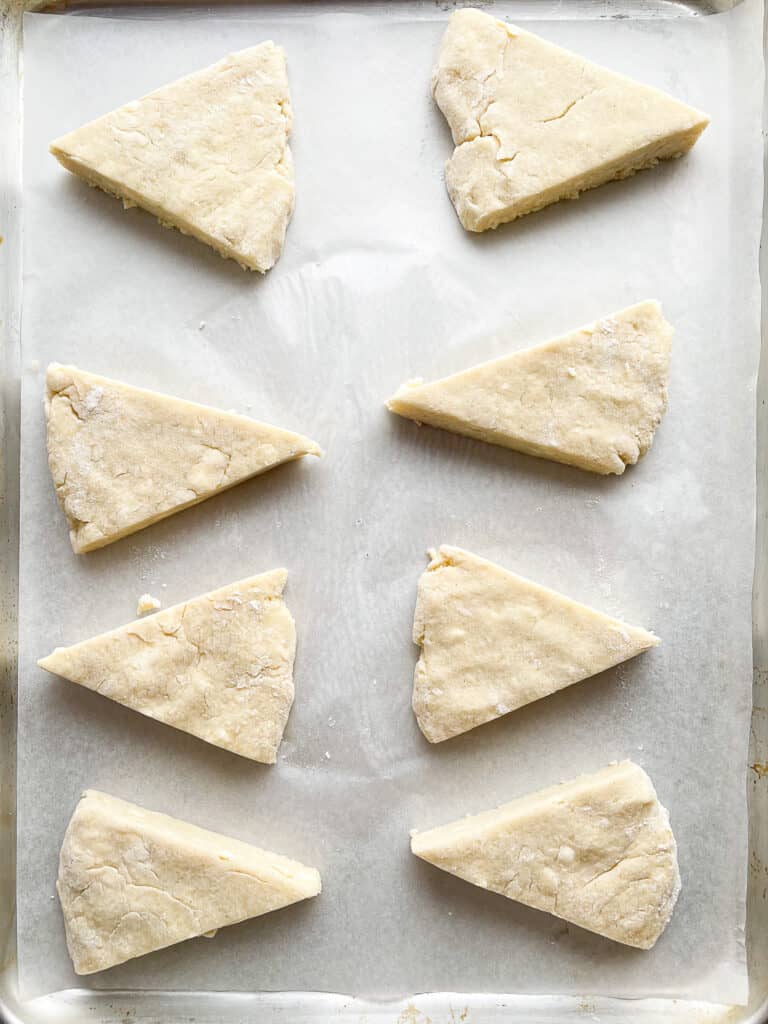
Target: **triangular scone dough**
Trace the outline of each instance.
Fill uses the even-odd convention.
[[[492,720],[635,656],[661,642],[654,634],[612,618],[510,572],[489,561],[456,547],[441,546],[420,578],[413,628],[413,640],[423,648],[414,675],[413,708],[421,731],[430,742],[440,742]]]
[[[667,812],[660,804],[647,773],[628,760],[592,774],[525,796],[492,810],[411,836],[413,854],[460,878],[624,944],[643,949],[651,949],[669,922],[680,888],[676,847]]]
[[[245,267],[265,272],[278,260],[294,204],[294,174],[288,139],[293,125],[284,51],[269,41],[226,57],[213,65],[163,87],[53,141],[51,151],[66,169],[123,200],[125,206],[140,206],[156,216],[162,223],[194,236]]]
[[[321,455],[319,445],[300,435],[241,416],[129,385],[70,367],[53,364],[48,368],[46,398],[48,460],[58,498],[68,520],[73,549],[78,554],[104,546],[280,464],[307,454]]]
[[[84,792],[66,830],[60,854],[57,888],[63,911],[68,949],[77,975],[90,974],[156,950],[283,907],[314,896],[322,890],[318,871],[285,857],[93,790]]]
[[[294,697],[293,668],[296,641],[294,621],[281,596],[288,576],[284,569],[277,569],[224,587],[69,647],[59,648],[38,662],[42,668],[95,691],[141,713],[241,755],[263,763],[274,763]]]
[[[446,166],[446,185],[463,227],[471,231],[484,231],[611,180],[626,177],[665,158],[679,157],[690,149],[708,123],[707,116],[657,90],[610,71],[519,28],[474,9],[463,9],[451,15],[433,75],[432,92],[450,127],[456,147]]]
[[[402,416],[494,444],[601,474],[620,474],[647,452],[666,407],[672,329],[655,301],[645,301],[546,343],[482,364],[430,384],[417,381],[404,384],[387,404],[390,410]]]

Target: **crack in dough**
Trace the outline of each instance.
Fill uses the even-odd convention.
[[[451,14],[432,78],[433,95],[451,129],[456,149],[446,166],[446,187],[463,226],[469,231],[484,231],[616,178],[624,178],[663,159],[678,157],[691,148],[709,121],[705,115],[659,91],[591,63],[540,38],[475,9],[465,8]]]

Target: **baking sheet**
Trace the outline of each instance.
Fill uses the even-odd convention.
[[[744,774],[750,703],[755,371],[757,367],[761,61],[758,4],[751,2],[724,16],[664,22],[532,23],[550,38],[707,108],[714,122],[690,156],[478,238],[463,233],[444,193],[440,169],[450,150],[449,134],[428,95],[428,79],[445,13],[342,15],[240,10],[225,18],[178,12],[170,19],[28,16],[25,20],[25,278],[19,744],[19,967],[26,995],[68,987],[334,991],[380,998],[427,990],[657,995],[739,1002],[747,996],[743,941],[746,832]],[[280,265],[263,280],[70,177],[45,152],[51,137],[225,53],[271,37],[287,48],[296,120],[297,209]],[[628,755],[645,766],[669,809],[680,848],[683,891],[669,930],[651,953],[626,949],[452,879],[410,857],[407,834]],[[93,555],[72,556],[47,473],[41,400],[44,364],[55,359],[301,430],[320,441],[328,453],[321,463],[289,465]],[[319,899],[81,980],[70,971],[54,889],[58,845],[80,790],[95,786],[319,866],[325,891]],[[601,479],[400,421],[381,406],[403,378],[451,373],[653,295],[676,327],[669,411],[647,458],[622,478]],[[259,767],[143,718],[35,669],[37,656],[133,618],[137,596],[148,589],[167,605],[278,563],[290,568],[287,597],[299,630],[295,704],[276,768]],[[660,633],[664,644],[643,657],[435,749],[422,740],[410,711],[412,609],[426,546],[458,543],[563,592]]]

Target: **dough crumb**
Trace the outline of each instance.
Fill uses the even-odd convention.
[[[158,610],[161,606],[161,601],[154,597],[148,593],[144,593],[138,600],[137,605],[136,614],[140,616]]]

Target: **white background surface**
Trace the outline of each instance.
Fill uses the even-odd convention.
[[[451,141],[427,89],[444,13],[414,22],[394,7],[389,15],[300,17],[240,11],[228,20],[180,14],[171,22],[29,15],[25,24],[25,266],[19,844],[19,962],[28,995],[74,985],[54,890],[58,845],[80,790],[95,787],[298,858],[322,870],[321,898],[85,979],[92,987],[322,990],[381,997],[433,990],[689,996],[727,1002],[746,996],[742,938],[746,837],[744,770],[750,703],[754,381],[758,348],[759,37],[745,7],[727,16],[657,22],[551,23],[537,27],[550,38],[708,109],[714,121],[690,156],[479,237],[461,231],[440,179]],[[68,176],[46,152],[49,139],[182,73],[270,36],[287,48],[294,105],[297,208],[281,262],[263,280]],[[683,891],[671,926],[651,953],[629,950],[460,882],[411,858],[407,834],[628,755],[647,768],[670,812],[680,848]],[[604,479],[403,422],[385,413],[381,403],[406,377],[442,375],[568,329],[645,297],[658,297],[676,329],[669,409],[649,456],[622,478]],[[73,556],[45,465],[42,366],[54,359],[300,430],[322,443],[327,458],[284,467],[97,553]],[[295,705],[275,768],[260,767],[146,719],[36,669],[37,656],[132,619],[138,595],[149,590],[167,605],[280,563],[291,571],[286,595],[299,630]],[[664,644],[639,659],[435,748],[423,741],[410,711],[412,609],[426,546],[457,543],[569,595],[658,632]]]

